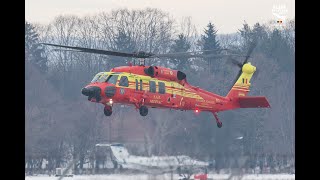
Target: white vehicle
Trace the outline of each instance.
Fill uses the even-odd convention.
[[[204,170],[211,165],[211,163],[202,161],[196,160],[184,155],[180,156],[153,156],[149,157],[141,156],[137,156],[129,154],[128,150],[125,148],[123,144],[117,143],[112,144],[96,144],[97,147],[110,147],[112,154],[112,159],[116,164],[117,167],[122,168],[140,170],[146,172],[154,174],[155,173],[162,173],[175,171],[182,172],[186,171]]]
[[[57,177],[61,176],[68,177],[73,177],[73,174],[71,169],[63,168],[56,168],[56,172],[55,176]]]

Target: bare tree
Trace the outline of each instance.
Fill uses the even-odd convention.
[[[169,46],[172,38],[171,39],[173,28],[173,21],[168,14],[161,11],[157,9],[152,9],[148,8],[143,10],[134,10],[130,11],[126,9],[115,10],[110,13],[106,13],[98,14],[99,18],[98,22],[100,27],[101,36],[104,43],[109,49],[116,49],[115,44],[114,43],[119,32],[122,32],[129,36],[135,43],[137,52],[139,50],[148,52],[159,53],[168,51]]]

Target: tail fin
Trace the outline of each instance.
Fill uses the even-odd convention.
[[[239,77],[238,79],[229,92],[226,97],[230,98],[234,98],[244,96],[246,96],[249,91],[250,85],[250,81],[253,75],[257,68],[249,63],[247,63],[243,65],[242,69],[242,73]]]
[[[258,96],[247,97],[247,93],[251,90],[249,90],[250,86],[250,81],[253,75],[257,68],[249,63],[247,63],[243,65],[242,70],[242,74],[241,74],[236,82],[229,92],[227,96],[227,97],[232,99],[236,99],[235,103],[236,102],[240,108],[270,108],[270,105],[266,97]]]

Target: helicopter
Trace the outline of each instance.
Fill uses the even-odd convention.
[[[142,51],[130,53],[87,48],[47,43],[40,44],[51,46],[70,49],[71,51],[116,56],[138,58],[138,62],[134,60],[134,66],[131,62],[128,66],[113,67],[110,71],[97,73],[89,84],[80,91],[85,96],[87,96],[89,101],[104,104],[104,113],[107,117],[112,115],[112,108],[114,104],[130,105],[135,107],[139,112],[141,116],[147,116],[149,108],[162,108],[180,110],[191,110],[197,113],[204,111],[212,113],[216,121],[218,129],[222,127],[222,123],[218,117],[217,113],[223,111],[232,110],[240,108],[270,108],[270,104],[265,96],[246,96],[250,90],[250,80],[257,69],[248,60],[256,44],[250,46],[244,61],[241,63],[231,58],[233,64],[237,65],[240,69],[233,83],[232,87],[226,96],[223,96],[213,93],[192,85],[187,82],[186,74],[181,71],[159,66],[147,66],[144,59],[151,58],[166,58],[182,56],[187,57],[198,57],[202,56],[190,52],[184,53],[179,53],[159,54],[147,53]]]

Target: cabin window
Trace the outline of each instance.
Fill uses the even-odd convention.
[[[139,90],[139,84],[137,79],[135,80],[136,84],[136,90]]]
[[[155,93],[156,93],[156,85],[155,81],[150,81],[149,84],[149,91]]]
[[[140,78],[140,89],[142,92],[143,88],[143,82]]]
[[[161,82],[158,82],[159,88],[158,92],[161,94],[165,94],[165,83]]]
[[[122,76],[119,82],[119,86],[129,87],[127,86],[129,86],[128,81],[128,80],[127,76]]]
[[[117,81],[118,77],[118,75],[112,75],[108,76],[108,77],[106,81],[107,82],[115,85]]]

